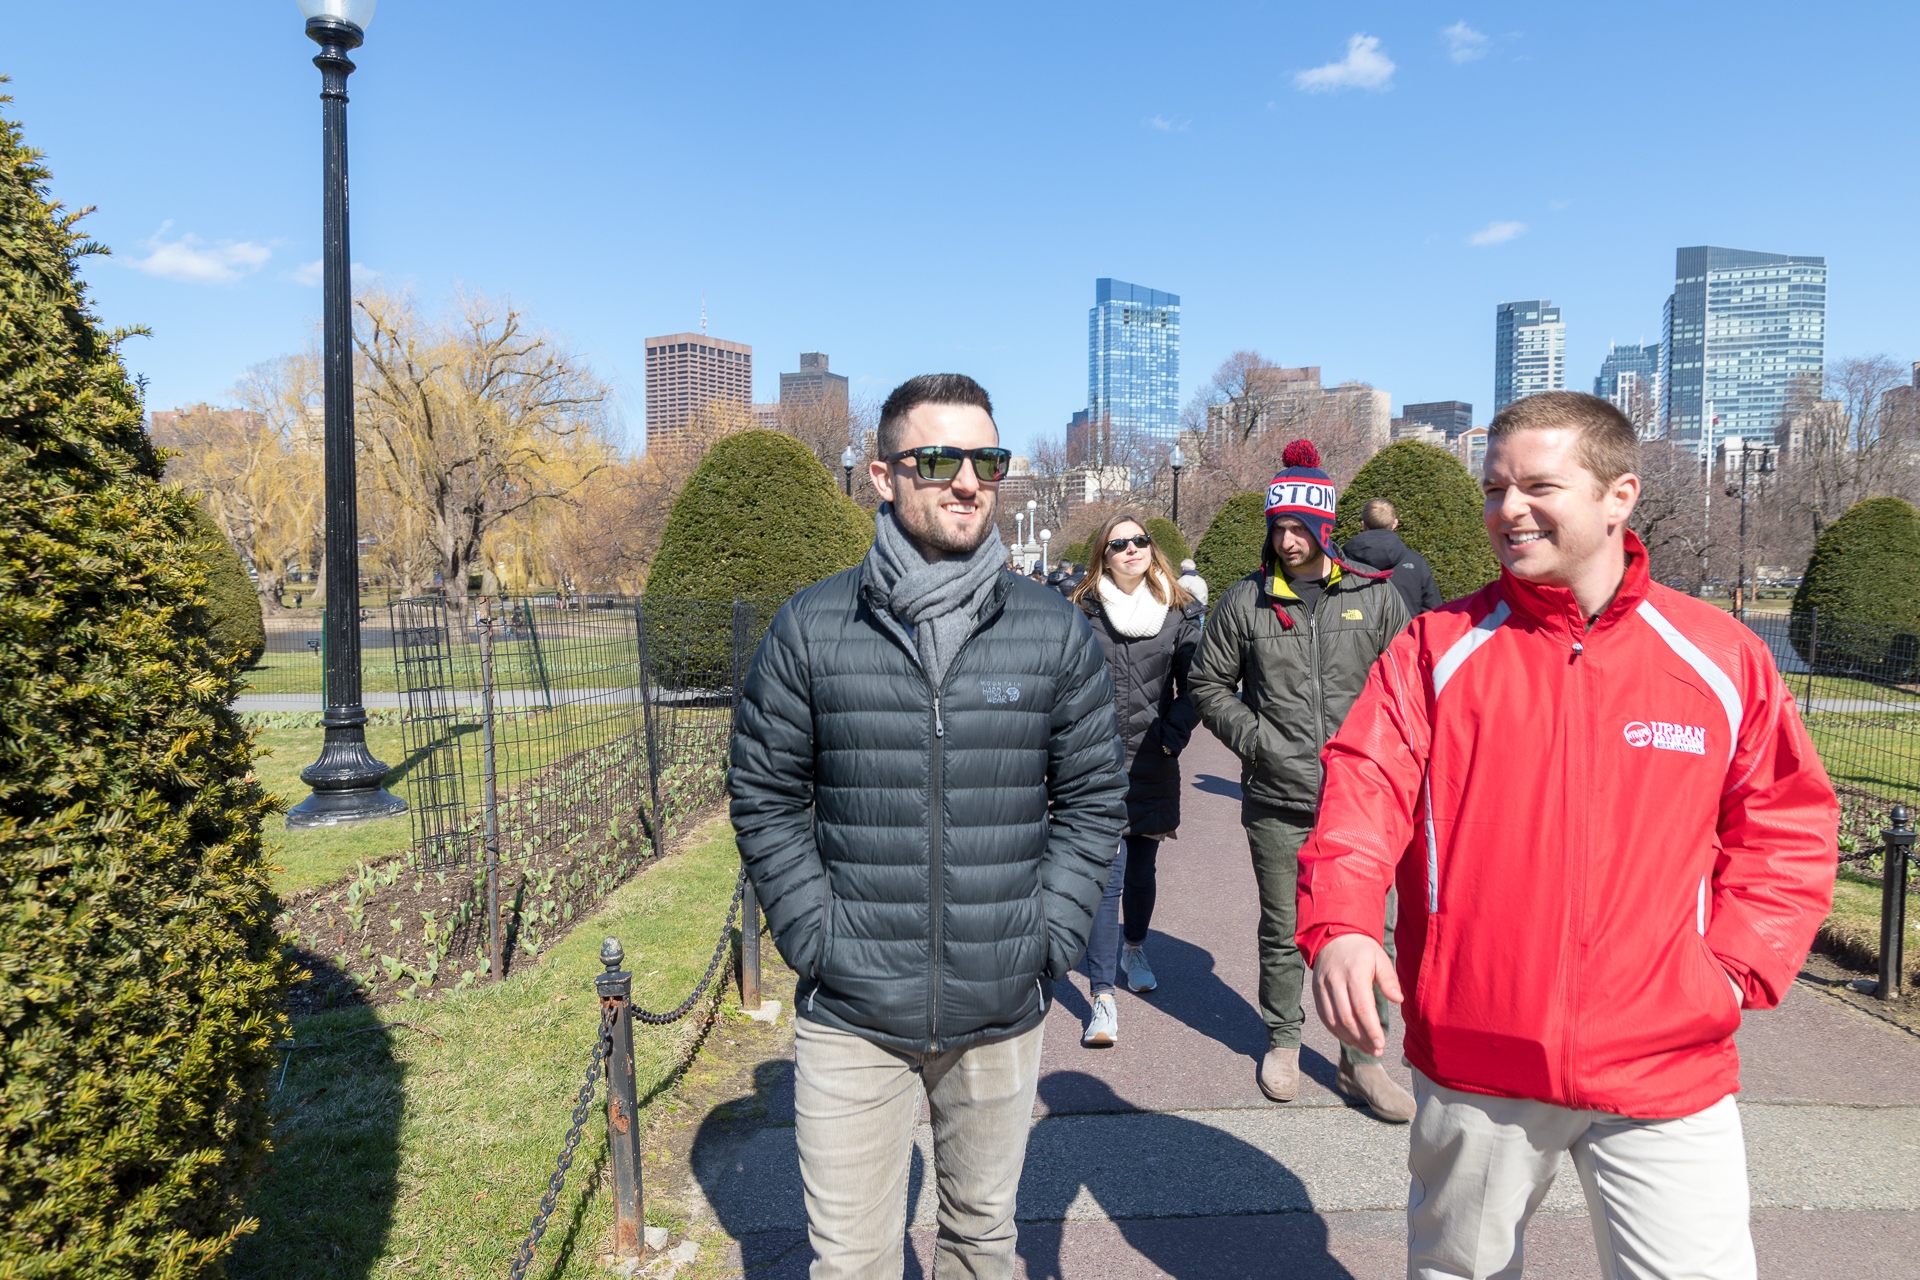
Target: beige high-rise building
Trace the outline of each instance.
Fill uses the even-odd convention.
[[[648,448],[670,441],[675,434],[684,430],[693,416],[713,401],[727,401],[745,407],[752,406],[752,346],[715,338],[703,333],[684,332],[646,339],[646,420]]]
[[[1306,433],[1337,424],[1347,425],[1371,453],[1391,442],[1391,393],[1353,381],[1324,388],[1317,365],[1296,368],[1268,367],[1250,371],[1246,380],[1246,394],[1241,402],[1208,406],[1208,427],[1214,431],[1230,425],[1244,432],[1250,419],[1255,432]]]

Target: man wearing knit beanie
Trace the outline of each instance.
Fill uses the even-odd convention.
[[[1213,610],[1192,668],[1193,699],[1205,724],[1242,759],[1243,823],[1247,830],[1261,906],[1259,1002],[1270,1040],[1256,1077],[1263,1092],[1276,1101],[1290,1101],[1297,1091],[1306,965],[1295,940],[1297,854],[1313,827],[1321,782],[1320,750],[1339,728],[1376,659],[1409,622],[1409,610],[1388,575],[1343,562],[1332,538],[1337,493],[1311,441],[1297,440],[1283,451],[1284,468],[1266,490],[1268,533],[1260,569],[1228,587]],[[1348,1046],[1335,1081],[1340,1090],[1386,1120],[1405,1123],[1415,1113],[1412,1096],[1391,1078],[1378,1058]],[[1389,904],[1385,932],[1391,948],[1393,907]]]

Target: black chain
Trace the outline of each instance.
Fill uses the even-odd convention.
[[[618,1006],[613,1000],[603,1003],[603,1012],[592,1060],[578,1098],[571,1126],[556,1167],[527,1236],[515,1254],[509,1280],[523,1280],[533,1260],[537,1246],[546,1229],[548,1219],[556,1205],[581,1137],[583,1128],[591,1112],[597,1083],[604,1062],[610,1051],[612,1030]]]
[[[706,973],[692,993],[676,1008],[665,1014],[649,1012],[636,1004],[630,1004],[633,1018],[651,1025],[668,1025],[685,1016],[696,1004],[708,988],[716,973],[730,941],[731,931],[740,908],[747,880],[743,869],[738,879],[729,912]]]

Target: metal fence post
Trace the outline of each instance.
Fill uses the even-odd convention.
[[[747,878],[742,893],[740,966],[741,1009],[751,1012],[761,1009],[760,911],[752,881]]]
[[[496,778],[492,620],[489,599],[481,596],[476,614],[479,636],[482,706],[482,778],[486,866],[486,885],[491,976],[494,981],[502,980],[504,951],[499,904],[499,829]]]
[[[607,1066],[608,1090],[608,1139],[614,1182],[614,1204],[616,1216],[613,1254],[620,1258],[641,1257],[643,1237],[641,1145],[633,1055],[631,973],[620,969],[625,955],[618,939],[605,938],[599,957],[607,972],[594,980],[604,1010],[611,1008],[614,1014]]]
[[[1819,623],[1819,614],[1817,609],[1809,609],[1809,632],[1807,656],[1807,688],[1806,697],[1801,708],[1803,712],[1810,710],[1813,697],[1815,676],[1818,663]]]
[[[654,706],[651,694],[651,670],[647,634],[648,626],[643,598],[634,602],[639,680],[652,807],[652,820],[657,850],[658,832],[662,820],[659,783],[660,757]]]
[[[542,649],[534,619],[531,600],[522,598],[522,611],[528,632],[536,667],[547,709],[552,711],[553,705],[551,685]]]
[[[1906,890],[1909,862],[1917,838],[1905,806],[1895,805],[1890,813],[1890,826],[1882,832],[1884,852],[1879,981],[1875,993],[1881,1000],[1896,1000],[1902,996],[1903,979]]]

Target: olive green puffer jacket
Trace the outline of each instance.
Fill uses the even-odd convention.
[[[1368,578],[1336,568],[1311,613],[1281,578],[1270,585],[1259,571],[1231,585],[1211,612],[1190,676],[1194,702],[1205,725],[1241,758],[1243,794],[1265,806],[1307,811],[1317,808],[1322,775],[1319,752],[1338,729],[1362,689],[1372,664],[1410,620],[1404,599],[1387,578]],[[1274,609],[1284,609],[1293,626],[1283,626]]]

